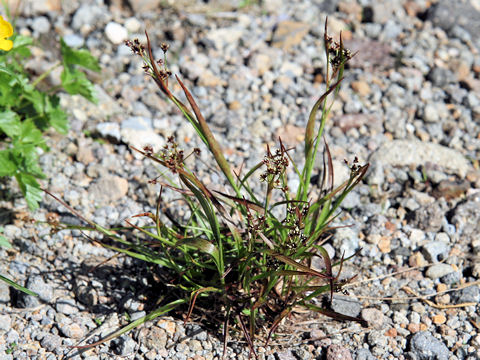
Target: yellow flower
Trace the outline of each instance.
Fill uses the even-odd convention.
[[[13,30],[12,26],[8,21],[4,20],[2,16],[0,14],[0,48],[1,50],[10,51],[13,46],[13,42],[10,40],[5,39],[13,35]]]

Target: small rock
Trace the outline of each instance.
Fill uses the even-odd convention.
[[[427,76],[427,79],[432,82],[433,85],[442,88],[448,84],[451,83],[455,82],[455,77],[451,71],[447,69],[439,67],[434,67],[429,73]]]
[[[425,166],[427,162],[435,164],[443,168],[447,171],[458,175],[463,178],[471,169],[471,164],[460,152],[438,144],[430,143],[425,143],[418,140],[394,140],[384,144],[375,152],[371,155],[369,160],[373,163],[376,162],[393,166]]]
[[[44,16],[39,16],[34,19],[32,23],[32,27],[34,31],[40,34],[44,34],[49,32],[50,30],[50,23],[48,19]]]
[[[287,50],[296,45],[300,44],[302,40],[307,34],[309,30],[309,25],[305,23],[286,20],[278,23],[274,31],[272,36],[271,43],[273,47],[281,48]]]
[[[332,309],[337,312],[341,314],[356,317],[360,314],[362,307],[359,301],[352,297],[338,295],[334,297],[332,303]]]
[[[437,241],[433,241],[429,242],[423,246],[422,251],[424,255],[426,260],[430,262],[438,262],[444,260],[448,255],[449,251],[449,247],[445,242]]]
[[[271,69],[272,65],[272,61],[271,57],[266,54],[262,53],[256,53],[250,58],[249,63],[249,67],[253,68],[253,69],[257,70],[258,74],[261,76],[266,72]]]
[[[79,324],[73,323],[71,324],[64,324],[60,325],[60,332],[66,337],[74,339],[80,339],[84,337],[85,333],[85,329],[81,326]]]
[[[100,123],[96,125],[96,129],[100,135],[104,138],[108,139],[112,139],[116,142],[120,142],[121,137],[120,132],[120,127],[118,123],[110,122],[103,122],[105,123]]]
[[[444,324],[446,322],[446,318],[445,315],[441,314],[437,314],[432,317],[432,322],[437,325]]]
[[[122,198],[127,194],[128,190],[128,181],[125,179],[118,176],[106,175],[102,176],[90,186],[90,191],[89,195],[98,203],[107,203],[114,202]]]
[[[128,32],[126,28],[119,24],[115,22],[110,22],[106,25],[105,30],[105,34],[109,41],[116,45],[118,45],[124,42],[128,37]]]
[[[46,334],[43,338],[41,342],[41,346],[48,351],[54,352],[56,350],[61,346],[62,342],[62,340],[60,336],[52,334]]]
[[[0,304],[8,304],[10,301],[10,288],[8,284],[3,281],[0,281]]]
[[[0,330],[3,331],[8,332],[10,329],[11,323],[11,319],[9,315],[0,315]]]
[[[414,211],[411,215],[410,221],[412,226],[422,229],[426,231],[437,232],[442,228],[443,224],[445,218],[444,213],[440,207],[436,202],[435,204],[428,206],[423,206]]]
[[[354,38],[353,40],[345,41],[345,47],[349,49],[351,52],[356,54],[349,62],[349,67],[367,69],[370,71],[373,69],[391,69],[394,64],[394,59],[391,55],[392,50],[390,45],[387,43],[369,39],[364,39]]]
[[[53,296],[53,290],[52,286],[44,282],[43,277],[39,275],[34,275],[29,277],[26,283],[25,287],[32,291],[36,292],[39,296],[37,297],[21,293],[20,294],[20,303],[23,307],[28,308],[35,307],[41,304],[41,302],[48,302],[52,300]]]
[[[454,214],[451,221],[453,225],[455,225],[458,231],[466,241],[470,241],[473,239],[478,238],[478,234],[480,233],[480,221],[477,220],[480,219],[480,193],[478,193],[468,197],[465,202],[459,204],[454,210]]]
[[[473,7],[470,1],[463,2],[461,1],[456,1],[442,0],[431,7],[427,13],[427,20],[431,20],[434,25],[439,27],[446,31],[453,30],[455,26],[460,25],[472,36],[477,36],[480,32],[480,25],[477,19],[480,18],[480,11]]]
[[[141,23],[135,17],[131,17],[131,18],[126,19],[124,25],[127,30],[131,33],[136,33],[140,30],[141,26]]]
[[[452,295],[454,298],[455,303],[479,303],[480,301],[480,287],[478,286],[470,286]]]
[[[391,238],[387,236],[381,236],[377,244],[378,247],[381,252],[385,254],[390,253],[391,249]]]
[[[113,340],[112,341],[112,345],[114,346],[115,352],[119,355],[123,356],[127,356],[131,355],[134,351],[136,346],[136,342],[130,337],[126,335],[123,335]]]
[[[352,357],[350,351],[346,348],[340,345],[335,344],[331,344],[327,349],[326,359],[329,360],[352,360]]]
[[[82,4],[76,11],[72,19],[71,23],[71,27],[75,30],[81,30],[83,35],[85,29],[92,31],[94,24],[99,24],[100,20],[104,17],[104,11],[101,7],[87,4]]]
[[[217,50],[223,50],[227,45],[231,45],[237,43],[240,38],[242,37],[243,33],[243,28],[237,27],[225,27],[227,28],[222,28],[211,30],[207,33],[206,38],[212,42]]]
[[[74,314],[78,312],[78,308],[76,307],[74,299],[70,299],[66,298],[68,299],[58,299],[56,303],[56,308],[57,312],[67,315],[69,315]]]
[[[291,350],[284,350],[286,351],[277,352],[276,354],[276,358],[277,358],[280,360],[296,360],[297,358],[298,357],[294,356]]]
[[[84,44],[84,39],[82,36],[75,34],[67,34],[69,35],[65,35],[63,39],[68,46],[74,48],[79,48],[83,46]]]
[[[369,349],[361,348],[362,349],[358,349],[355,353],[355,360],[375,360],[375,358],[372,354]]]
[[[162,1],[160,0],[128,0],[128,2],[132,8],[133,12],[138,14],[142,13],[146,13],[157,10],[159,9]]]
[[[384,317],[383,313],[379,310],[374,308],[366,308],[361,311],[361,317],[368,322],[369,326],[372,326],[377,329],[381,329],[384,323]]]
[[[355,81],[351,83],[351,85],[352,89],[357,93],[362,96],[366,96],[370,94],[371,90],[371,89],[367,82],[363,81]]]
[[[121,127],[121,137],[123,142],[141,149],[147,145],[153,146],[155,149],[159,149],[164,143],[163,138],[157,134],[155,132],[152,127],[151,119],[144,117],[137,116],[133,116],[128,118],[122,122]]]
[[[443,343],[433,336],[430,332],[424,331],[415,334],[412,338],[410,342],[410,348],[411,352],[417,356],[419,360],[429,360],[433,359],[440,360],[448,360],[450,353],[447,347]]]
[[[454,272],[454,269],[449,265],[444,263],[440,263],[438,264],[432,265],[426,272],[426,276],[431,279],[435,280],[453,272]]]

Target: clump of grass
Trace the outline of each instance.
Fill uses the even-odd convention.
[[[276,151],[267,146],[265,158],[243,175],[234,173],[190,92],[177,75],[176,80],[183,90],[189,106],[172,93],[168,85],[171,76],[166,59],[168,48],[166,44],[161,45],[165,58],[154,60],[151,44],[147,33],[147,45],[141,45],[138,40],[126,42],[132,51],[143,58],[145,71],[156,83],[167,99],[174,103],[190,123],[213,157],[226,181],[226,188],[222,192],[210,190],[185,161],[187,156],[173,137],[169,138],[165,147],[156,152],[149,146],[142,149],[133,149],[171,173],[172,182],[160,177],[149,181],[160,185],[156,211],[136,215],[149,218],[150,225],[139,227],[127,221],[127,226],[145,236],[134,239],[128,239],[77,214],[88,223],[83,229],[98,231],[113,241],[101,245],[135,258],[161,266],[165,274],[174,274],[175,299],[169,299],[166,293],[160,306],[149,314],[121,329],[101,342],[114,338],[145,322],[183,305],[188,306],[184,318],[187,322],[198,303],[203,303],[202,310],[221,322],[226,345],[230,330],[241,331],[255,356],[254,340],[258,338],[268,341],[283,319],[299,306],[341,320],[361,320],[334,312],[328,306],[320,306],[316,299],[325,293],[331,302],[334,292],[342,291],[342,286],[352,279],[340,279],[344,257],[334,263],[320,243],[332,230],[331,223],[338,215],[340,203],[365,175],[369,165],[359,165],[356,160],[350,167],[350,178],[335,189],[332,161],[327,143],[323,154],[323,176],[319,194],[314,199],[310,180],[315,160],[321,146],[323,132],[333,101],[339,90],[345,65],[352,55],[343,45],[342,40],[335,42],[328,34],[325,23],[325,53],[327,58],[326,91],[318,99],[311,110],[306,128],[305,138],[304,167],[300,169],[280,139]],[[184,223],[163,214],[163,191],[175,191],[182,197],[188,209],[188,217]],[[287,186],[287,171],[291,167],[301,183],[295,194]],[[314,256],[322,257],[325,266],[323,270],[315,270],[310,265]],[[265,192],[261,197],[254,192],[250,184],[255,181],[262,181]],[[193,149],[191,155],[196,157],[200,150]],[[204,304],[211,304],[207,310]]]

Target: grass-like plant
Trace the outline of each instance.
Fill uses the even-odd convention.
[[[133,322],[96,344],[112,339],[147,321],[183,305],[185,310],[184,320],[188,320],[197,305],[223,324],[225,347],[230,330],[241,330],[255,356],[254,340],[259,337],[267,341],[283,319],[299,306],[341,320],[361,320],[334,312],[329,306],[322,306],[317,298],[323,294],[331,301],[334,293],[342,290],[342,286],[352,279],[340,279],[344,257],[334,263],[320,243],[328,237],[333,229],[330,222],[338,216],[340,203],[365,175],[368,165],[359,165],[356,160],[350,167],[350,178],[334,189],[332,160],[326,142],[323,154],[323,178],[315,196],[310,181],[316,157],[323,142],[322,136],[333,101],[339,90],[345,65],[352,55],[343,45],[342,40],[335,42],[328,34],[325,23],[325,53],[327,58],[326,91],[314,104],[306,126],[304,164],[302,170],[293,161],[289,151],[280,140],[276,151],[267,146],[265,158],[243,175],[234,172],[190,92],[177,75],[176,80],[183,90],[189,106],[172,93],[168,85],[171,74],[168,68],[166,57],[168,46],[162,43],[164,58],[159,60],[154,59],[148,33],[146,47],[137,40],[126,42],[132,51],[143,58],[145,71],[156,83],[167,99],[174,103],[190,123],[213,157],[225,179],[225,188],[222,192],[209,189],[185,162],[186,156],[172,136],[164,147],[156,152],[149,146],[142,149],[133,149],[171,173],[170,178],[160,177],[149,181],[160,185],[156,211],[136,215],[148,218],[150,225],[139,227],[127,221],[128,228],[142,234],[133,240],[77,215],[89,224],[81,229],[98,231],[110,240],[101,242],[103,246],[135,258],[159,265],[165,277],[176,290],[162,295],[159,307],[144,317]],[[164,213],[163,191],[174,191],[182,197],[187,210],[185,221]],[[299,178],[299,188],[293,193],[287,185],[287,172],[290,167]],[[310,265],[314,256],[322,257],[325,265],[324,270],[313,269]],[[255,181],[263,182],[265,191],[263,195],[255,194],[250,184]],[[194,148],[191,155],[196,156],[200,150]],[[64,226],[53,224],[61,230]],[[72,212],[77,213],[63,202]]]

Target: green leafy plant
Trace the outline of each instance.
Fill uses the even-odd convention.
[[[63,90],[70,94],[79,94],[92,102],[96,102],[93,85],[79,68],[84,68],[94,71],[100,70],[97,60],[86,50],[75,50],[66,45],[62,38],[60,42],[60,49],[61,59],[49,69],[32,81],[31,77],[24,67],[25,61],[30,55],[29,47],[33,45],[33,40],[29,37],[14,34],[12,44],[8,43],[0,52],[0,177],[15,177],[30,209],[36,209],[43,194],[37,180],[45,178],[38,162],[39,152],[48,150],[43,134],[51,127],[62,134],[66,134],[68,130],[68,123],[67,116],[60,106],[60,101],[57,92]],[[64,67],[61,76],[61,86],[53,86],[45,90],[39,90],[39,84],[45,85],[43,80],[57,67]],[[2,18],[4,28],[8,29],[6,24],[12,26]]]
[[[162,282],[171,284],[177,291],[169,291],[159,299],[160,306],[144,317],[133,322],[97,343],[78,347],[90,347],[118,336],[143,323],[183,305],[188,306],[184,319],[188,321],[197,305],[211,318],[222,323],[225,345],[231,329],[241,331],[255,356],[255,338],[268,340],[283,319],[300,306],[340,320],[362,320],[337,313],[316,299],[324,294],[330,302],[334,294],[353,278],[340,279],[344,257],[334,263],[321,243],[330,237],[333,229],[331,223],[338,216],[340,203],[365,175],[369,165],[359,165],[357,159],[350,167],[350,177],[335,189],[332,160],[327,143],[323,155],[323,178],[320,189],[312,189],[310,181],[316,156],[321,146],[323,131],[333,103],[330,98],[338,95],[345,63],[353,56],[344,46],[327,35],[327,25],[325,25],[325,51],[327,59],[326,91],[313,106],[306,127],[303,169],[295,163],[281,140],[276,151],[267,146],[265,158],[244,174],[235,173],[231,168],[192,95],[177,75],[176,79],[188,102],[189,107],[170,91],[168,81],[171,75],[166,61],[167,45],[162,43],[164,59],[154,60],[148,33],[146,47],[137,40],[126,42],[132,51],[143,58],[145,71],[156,83],[167,99],[174,103],[190,123],[213,157],[225,179],[225,191],[211,191],[185,162],[187,157],[173,137],[169,138],[164,148],[156,152],[149,145],[142,149],[133,149],[171,173],[170,177],[160,176],[149,181],[160,185],[156,211],[136,215],[146,218],[148,225],[138,226],[127,221],[128,229],[139,233],[135,239],[103,227],[85,218],[55,196],[50,194],[89,225],[80,227],[52,224],[58,231],[67,228],[99,231],[107,240],[100,243],[105,247],[161,267]],[[172,191],[180,195],[186,205],[183,221],[164,211],[163,191]],[[287,185],[287,171],[291,168],[298,177],[300,185],[294,194]],[[265,191],[262,196],[252,190],[251,181],[262,181]],[[311,260],[316,256],[324,260],[324,269],[312,269]],[[194,148],[189,156],[197,156],[201,150]]]

